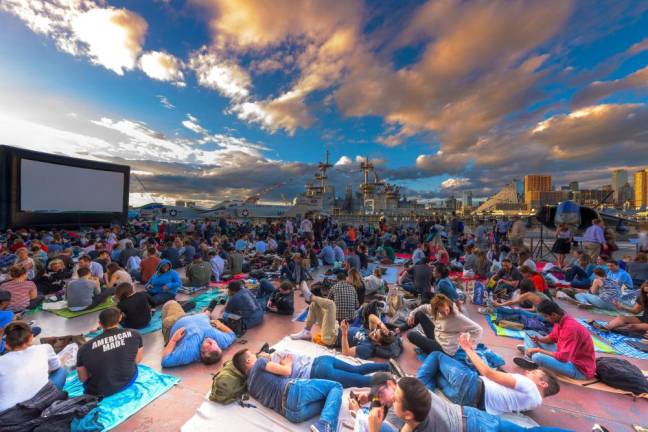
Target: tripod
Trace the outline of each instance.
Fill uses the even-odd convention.
[[[549,246],[544,239],[544,224],[540,223],[540,238],[536,245],[532,247],[531,255],[534,260],[545,260],[547,256],[551,256],[553,260],[557,258]]]

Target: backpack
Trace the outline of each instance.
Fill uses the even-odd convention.
[[[596,373],[600,380],[609,386],[630,392],[637,395],[648,393],[648,380],[639,368],[623,359],[608,357],[601,357],[596,360]]]
[[[229,404],[237,400],[243,396],[246,391],[246,377],[236,368],[231,360],[228,360],[223,367],[213,378],[211,391],[209,397],[210,401],[218,402],[224,404]]]

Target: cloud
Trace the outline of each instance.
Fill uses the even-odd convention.
[[[574,104],[578,106],[584,106],[600,100],[617,92],[627,90],[634,89],[639,90],[648,88],[648,65],[622,78],[608,81],[596,81],[592,83],[581,92],[574,97]]]
[[[184,83],[184,76],[182,72],[182,64],[177,58],[170,54],[164,52],[154,51],[150,51],[143,54],[140,59],[139,64],[140,68],[145,74],[151,78],[161,81],[171,82],[178,86],[183,87],[187,84]]]
[[[0,4],[0,9],[13,14],[20,18],[32,31],[51,37],[59,49],[72,55],[88,57],[92,63],[100,65],[120,75],[126,70],[131,70],[136,66],[142,47],[148,26],[144,19],[132,11],[110,7],[105,8],[90,0],[74,0],[47,2],[24,0],[3,0]]]
[[[246,98],[249,94],[249,90],[251,86],[251,80],[247,72],[234,62],[226,59],[216,52],[204,47],[190,55],[189,67],[195,71],[198,81],[200,85],[217,91],[224,96],[234,100],[240,100]]]
[[[341,167],[354,165],[353,164],[353,160],[347,156],[342,155],[340,158],[335,164],[335,166]]]
[[[641,41],[634,44],[628,49],[628,53],[634,55],[638,54],[644,51],[648,50],[648,38],[646,38]]]
[[[208,131],[201,126],[198,122],[197,118],[188,113],[187,115],[187,119],[183,121],[182,120],[182,125],[186,128],[192,131],[197,134],[203,135],[208,133]]]
[[[450,178],[446,180],[444,180],[441,184],[441,188],[444,189],[455,189],[464,187],[470,185],[471,183],[470,179],[466,178]]]
[[[161,104],[164,108],[172,110],[173,109],[175,109],[175,107],[169,100],[166,96],[162,95],[157,95],[158,98]]]

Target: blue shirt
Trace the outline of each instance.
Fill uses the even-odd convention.
[[[320,252],[317,257],[321,259],[325,265],[333,265],[335,261],[335,254],[333,249],[330,245],[326,245]]]
[[[374,346],[369,337],[367,331],[364,327],[349,327],[348,338],[349,347],[355,347],[356,351],[356,356],[361,359],[368,359],[374,357]],[[341,347],[342,330],[340,328],[338,335],[337,346]]]
[[[264,312],[256,298],[248,288],[242,288],[236,293],[230,297],[225,307],[225,312],[241,316],[247,328],[251,328],[260,324],[263,320]]]
[[[620,288],[625,284],[627,288],[631,290],[633,289],[633,281],[629,274],[625,271],[620,269],[615,272],[608,270],[606,275],[608,279],[610,279],[617,283]]]
[[[265,254],[265,253],[267,249],[267,243],[261,240],[260,240],[256,242],[255,247],[256,251],[261,254]]]
[[[246,241],[242,239],[238,239],[235,244],[235,249],[240,252],[242,252],[246,249],[247,245],[247,243]]]
[[[443,278],[438,281],[436,287],[435,293],[444,295],[454,301],[458,300],[458,294],[454,285],[449,278]]]
[[[251,368],[248,379],[248,390],[250,395],[266,407],[271,409],[280,414],[283,414],[282,405],[282,399],[284,391],[291,380],[290,378],[276,375],[265,370],[269,360],[265,358],[258,358],[253,367]]]
[[[603,229],[598,225],[592,225],[588,227],[583,237],[583,242],[597,243],[601,244],[605,243],[605,239]]]
[[[6,268],[10,267],[14,264],[18,257],[14,254],[9,254],[4,256],[0,256],[0,268]]]
[[[335,260],[336,261],[340,262],[344,261],[344,252],[342,248],[340,246],[336,245],[333,249]]]
[[[175,367],[197,362],[200,360],[200,351],[201,345],[205,338],[209,338],[214,339],[220,348],[224,350],[233,344],[236,339],[236,335],[232,332],[224,332],[216,329],[211,325],[209,317],[204,313],[193,315],[186,315],[178,320],[171,329],[170,334],[172,335],[180,328],[185,328],[185,335],[177,344],[175,348],[172,352],[162,359],[162,368]]]

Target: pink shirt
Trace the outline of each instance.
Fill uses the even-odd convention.
[[[557,360],[564,362],[571,362],[588,378],[592,378],[596,372],[596,360],[594,346],[592,337],[585,327],[566,314],[559,323],[555,324],[552,331],[548,336],[553,342],[557,344],[557,349],[554,356]]]
[[[14,312],[18,312],[22,311],[28,307],[30,299],[29,295],[32,290],[36,290],[36,285],[31,281],[27,280],[23,281],[11,280],[0,285],[0,289],[10,292],[12,297],[8,307]]]

